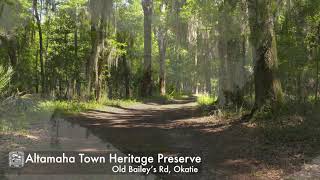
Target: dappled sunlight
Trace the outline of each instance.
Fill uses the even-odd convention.
[[[140,151],[142,145],[150,151],[179,151],[204,152],[208,164],[214,166],[216,170],[212,173],[222,178],[227,175],[231,177],[272,177],[277,178],[292,171],[305,156],[301,153],[302,147],[292,146],[278,146],[268,145],[268,141],[261,136],[260,129],[256,123],[241,123],[238,118],[220,116],[216,115],[204,116],[200,106],[192,102],[185,101],[181,101],[177,104],[145,104],[133,105],[129,107],[105,107],[98,110],[93,109],[77,114],[68,114],[65,116],[55,111],[55,114],[50,114],[42,113],[41,117],[47,117],[40,121],[34,121],[32,125],[33,129],[25,134],[14,133],[15,138],[14,143],[8,144],[12,141],[12,137],[2,146],[11,147],[19,147],[25,149],[51,149],[85,151],[113,150],[122,151]],[[293,115],[282,121],[290,121],[287,127],[295,128],[301,126],[305,123],[310,123],[306,117]],[[306,168],[300,165],[302,170]],[[315,166],[310,166],[311,170]],[[13,135],[7,134],[7,137]]]
[[[26,133],[20,132],[22,133],[16,132],[12,133],[1,133],[2,136],[11,136],[13,138],[17,137],[15,138],[21,137],[26,138],[32,140],[36,140],[34,141],[40,140],[40,139],[39,135],[34,135]]]
[[[112,150],[119,152],[190,152],[202,155],[205,161],[199,180],[224,179],[265,179],[280,180],[291,174],[294,179],[305,178],[320,179],[320,101],[320,0],[0,0],[0,153],[9,150],[87,151]],[[194,180],[198,177],[185,175],[172,177],[167,174],[156,178],[168,180]],[[0,180],[4,178],[0,165]]]
[[[103,140],[111,143],[121,151],[137,151],[141,150],[141,145],[151,151],[171,151],[175,150],[179,151],[184,150],[195,152],[205,152],[207,163],[218,169],[217,176],[244,177],[273,177],[277,179],[285,174],[293,172],[304,157],[301,151],[303,147],[298,147],[295,143],[290,146],[278,146],[270,144],[266,138],[261,134],[262,130],[256,123],[242,123],[239,119],[230,117],[227,119],[224,117],[213,115],[205,117],[196,105],[190,106],[188,103],[183,106],[171,104],[169,105],[146,105],[142,104],[138,106],[133,106],[126,108],[114,108],[110,113],[107,108],[101,111],[90,111],[77,116],[72,116],[66,120],[87,128],[93,134]],[[296,118],[299,123],[304,118],[299,116],[293,116],[288,119]]]

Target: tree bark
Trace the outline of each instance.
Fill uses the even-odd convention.
[[[39,83],[38,68],[38,62],[39,52],[37,49],[36,54],[36,60],[35,65],[36,79],[35,89],[37,94],[39,93]]]
[[[319,92],[318,94],[319,88],[319,60],[316,59],[316,83],[315,87],[316,85],[315,92],[315,103],[318,103],[318,96]]]
[[[126,54],[125,56],[124,54],[123,58],[124,74],[125,91],[125,98],[127,98],[127,100],[130,96],[130,71],[128,66]]]
[[[273,0],[248,0],[249,20],[250,27],[251,33],[251,39],[253,47],[254,61],[255,65],[254,70],[255,98],[255,105],[253,109],[254,110],[258,109],[264,105],[269,100],[272,106],[282,101],[282,90],[280,81],[277,78],[277,70],[278,70],[276,41],[275,38],[274,27],[272,11],[272,6]]]
[[[94,54],[94,47],[96,35],[96,29],[94,25],[92,23],[91,28],[91,46],[90,58],[87,59],[86,66],[86,73],[87,89],[86,87],[87,98],[90,98],[91,94],[92,85],[91,80],[92,82],[93,64],[93,59],[92,61]]]
[[[195,49],[194,62],[195,70],[196,68],[194,79],[195,77],[195,94],[198,95],[199,93],[199,85],[198,70],[198,47],[196,44]]]
[[[152,92],[152,67],[151,63],[152,57],[152,16],[153,10],[152,12],[153,4],[153,0],[143,0],[141,1],[144,13],[144,61],[143,74],[141,88],[141,96],[144,97],[151,96]]]
[[[81,86],[80,81],[80,71],[81,65],[78,64],[81,62],[78,62],[78,15],[76,10],[76,23],[74,35],[74,50],[76,62],[77,63],[76,66],[78,69],[75,70],[79,73],[77,75],[76,73],[75,81],[74,94],[76,94],[79,98],[81,94],[80,90]]]
[[[99,76],[100,78],[99,67],[99,60],[100,54],[103,48],[104,39],[103,32],[103,22],[102,20],[100,24],[92,24],[91,29],[91,37],[92,45],[90,61],[86,63],[89,65],[87,72],[88,90],[89,95],[91,95],[92,85],[92,75],[94,75],[94,92],[95,100],[99,101],[101,93],[100,83]]]
[[[94,60],[96,56],[97,50],[96,40],[97,38],[97,33],[96,28],[94,24],[92,24],[91,27],[91,54],[89,60],[87,62],[87,84],[87,95],[90,99],[92,87],[92,78],[94,67]]]
[[[166,48],[166,31],[164,28],[160,27],[158,27],[155,31],[156,37],[157,35],[159,53],[159,63],[160,67],[159,78],[159,85],[160,95],[164,95],[166,94],[165,69]]]
[[[37,5],[37,0],[33,0],[33,4],[34,14],[35,17],[38,30],[39,40],[39,51],[40,65],[41,83],[41,93],[43,94],[47,93],[45,91],[45,76],[44,67],[43,50],[43,40],[41,22],[40,16],[38,12]]]
[[[166,12],[166,5],[165,1],[162,1],[160,7],[160,11],[159,18],[160,22],[154,30],[156,31],[154,32],[157,38],[159,54],[159,68],[160,66],[159,73],[159,85],[160,95],[164,95],[166,94],[166,90],[165,71],[165,66],[167,38],[167,28],[165,24],[165,20],[167,15]]]
[[[99,27],[99,31],[95,31],[95,37],[92,49],[92,57],[94,76],[95,77],[94,82],[95,91],[94,91],[95,96],[95,100],[97,100],[97,102],[100,98],[100,88],[99,71],[99,58],[102,48],[103,40],[102,31],[103,27],[102,22]]]
[[[94,69],[95,79],[94,83],[95,89],[95,100],[98,101],[100,97],[100,93],[99,78],[99,60],[100,48],[99,44],[100,38],[98,34],[100,33],[97,33],[97,37],[96,41],[97,41],[95,44],[93,58]]]
[[[109,78],[107,79],[108,93],[108,97],[109,99],[113,99],[113,87],[112,80],[110,76],[110,72],[108,72],[109,74],[108,73]],[[110,68],[109,71],[111,71],[111,67],[108,68]]]

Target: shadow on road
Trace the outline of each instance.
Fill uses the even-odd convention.
[[[137,108],[128,108],[120,107],[113,111],[105,110],[92,110],[79,116],[67,118],[69,122],[75,123],[87,128],[90,132],[104,141],[109,142],[122,152],[170,152],[189,151],[195,153],[201,153],[204,158],[204,173],[202,178],[206,179],[212,177],[219,179],[228,177],[230,179],[256,179],[257,175],[274,179],[279,179],[281,175],[290,173],[297,169],[302,163],[300,155],[303,147],[275,147],[266,143],[262,137],[261,133],[258,129],[247,124],[225,120],[225,121],[214,120],[214,117],[202,117],[201,111],[194,105],[190,105],[190,102],[181,103],[174,105],[142,105]]]

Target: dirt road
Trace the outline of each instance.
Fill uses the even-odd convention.
[[[48,136],[41,134],[42,139],[38,145],[33,145],[35,147],[64,150],[97,150],[114,149],[121,152],[189,152],[201,154],[204,159],[204,165],[201,174],[197,176],[166,177],[158,176],[157,179],[201,179],[205,180],[218,179],[233,179],[237,180],[246,179],[282,179],[283,177],[300,171],[305,161],[303,154],[301,154],[303,147],[274,146],[265,142],[258,129],[251,124],[233,123],[235,119],[221,119],[215,116],[209,116],[203,117],[202,113],[192,99],[173,101],[167,104],[155,103],[148,103],[138,104],[128,107],[109,107],[99,110],[92,110],[75,116],[63,118],[56,121],[49,120],[48,128],[50,132]],[[56,177],[52,175],[53,179],[64,179],[60,176]],[[95,179],[110,179],[105,177]],[[120,176],[113,179],[123,179]],[[8,179],[20,179],[15,177]],[[93,177],[87,176],[88,180]],[[72,179],[72,177],[67,177],[67,179]],[[134,179],[129,177],[125,178]]]
[[[195,102],[188,100],[181,100],[172,102],[168,104],[148,103],[135,105],[128,108],[116,107],[118,108],[110,108],[100,111],[94,110],[84,113],[77,117],[69,118],[70,122],[78,124],[83,127],[87,128],[89,132],[100,138],[103,141],[108,142],[123,152],[179,152],[184,151],[202,154],[205,160],[202,174],[196,179],[255,179],[259,178],[274,179],[280,178],[284,171],[276,160],[272,153],[270,154],[262,152],[264,148],[258,149],[259,145],[258,138],[255,134],[255,130],[247,125],[243,124],[232,125],[228,120],[222,120],[214,116],[208,117],[201,117],[201,112],[197,107]],[[194,179],[194,177],[189,177],[185,176],[178,179]],[[262,157],[260,153],[264,153]]]

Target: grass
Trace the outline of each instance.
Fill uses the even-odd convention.
[[[174,98],[168,95],[161,96],[163,95],[156,95],[158,96],[153,96],[139,99],[140,101],[145,102],[164,102],[162,103],[167,102],[171,100],[174,99]]]
[[[39,106],[40,111],[57,111],[65,113],[78,113],[84,111],[88,109],[96,109],[102,107],[102,104],[93,101],[91,102],[87,102],[69,101],[52,101],[48,100],[50,101],[44,101],[39,103],[38,108]]]
[[[63,113],[72,114],[76,113],[83,112],[90,109],[100,109],[106,106],[110,106],[119,107],[131,105],[137,103],[138,103],[138,101],[131,99],[127,99],[123,100],[119,99],[115,100],[103,99],[99,101],[89,101],[85,102],[75,101],[44,101],[40,103],[39,104],[39,108],[43,111],[49,111],[53,110],[58,111]]]
[[[174,93],[169,93],[165,95],[155,95],[150,97],[142,98],[141,98],[137,101],[146,102],[158,102],[163,103],[165,103],[163,104],[168,103],[175,100],[179,100],[180,98],[180,100],[189,98],[193,95],[178,93],[176,93],[172,92]]]
[[[105,106],[111,106],[120,107],[118,106],[125,107],[131,105],[133,105],[138,103],[141,102],[135,99],[117,99],[113,100],[105,99],[103,100],[99,103]]]
[[[6,104],[0,105],[0,133],[7,132],[22,132],[28,129],[28,128],[32,122],[36,122],[48,120],[50,119],[53,113],[58,113],[70,115],[71,114],[75,114],[86,111],[90,109],[100,109],[107,106],[123,107],[134,104],[139,102],[133,99],[125,100],[115,100],[103,99],[99,102],[95,101],[82,102],[78,101],[68,101],[48,100],[38,99],[31,97],[27,98],[23,97],[21,98],[14,99]]]
[[[217,97],[213,97],[208,95],[201,95],[197,96],[197,103],[201,106],[208,106],[212,105],[217,101]]]

